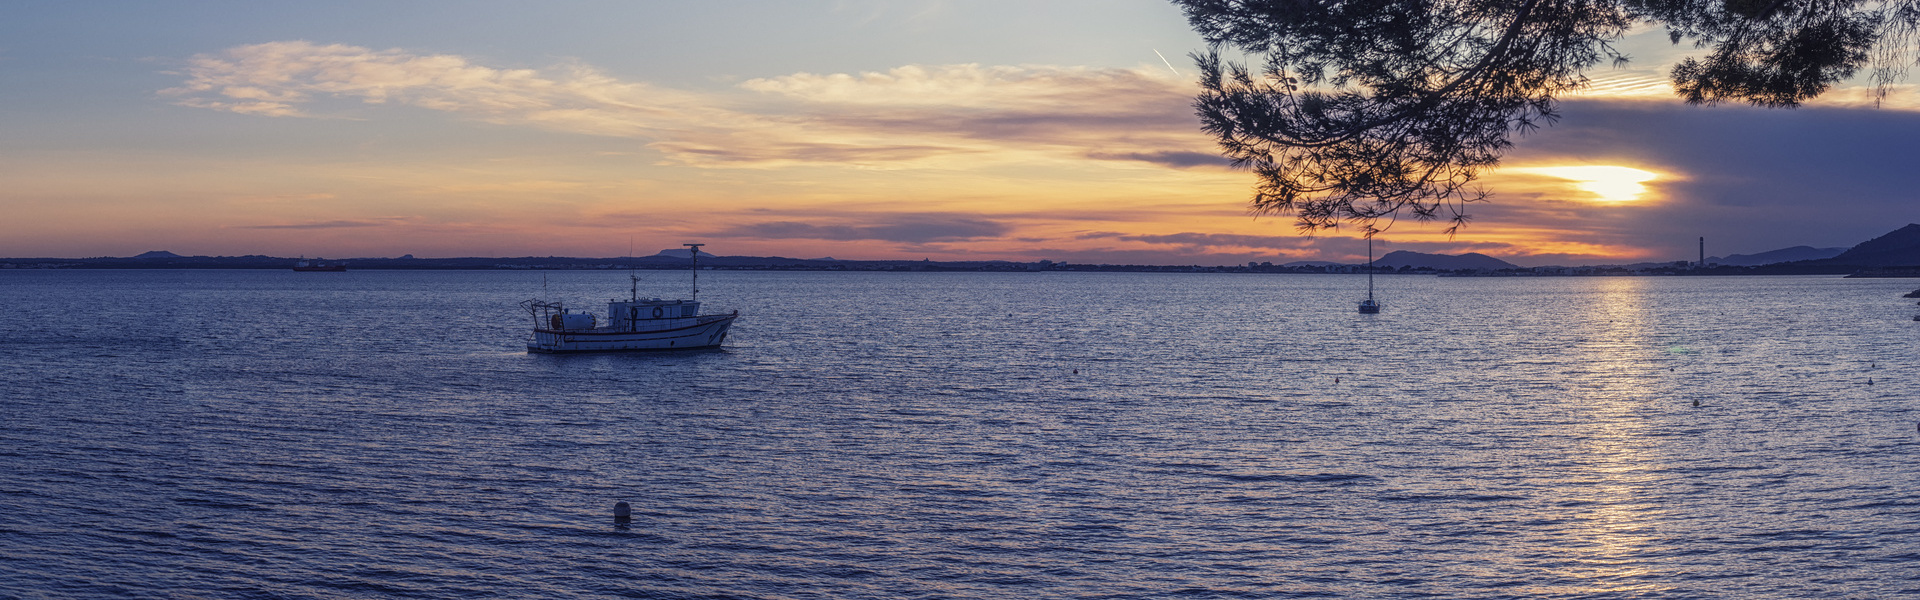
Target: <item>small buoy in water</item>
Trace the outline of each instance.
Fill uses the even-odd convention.
[[[1078,374],[1078,370],[1073,368],[1072,373],[1077,375]]]
[[[1873,385],[1874,382],[1873,381],[1870,377],[1868,381],[1867,380],[1867,385]]]
[[[631,512],[630,505],[626,502],[617,502],[614,506],[614,518],[616,524],[626,524],[631,522]]]
[[[1335,382],[1336,384],[1340,383],[1340,378],[1338,377],[1336,377]]]
[[[1697,399],[1695,399],[1691,402],[1693,406],[1697,407],[1701,405],[1700,401]]]

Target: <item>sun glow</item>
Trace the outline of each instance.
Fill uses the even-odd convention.
[[[1604,202],[1627,202],[1639,200],[1648,190],[1643,183],[1658,178],[1658,174],[1644,170],[1617,166],[1564,166],[1517,169],[1516,172],[1551,176],[1575,182],[1574,187],[1598,196],[1597,200]]]

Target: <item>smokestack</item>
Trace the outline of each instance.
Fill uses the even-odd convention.
[[[1704,253],[1704,237],[1699,237],[1699,261],[1696,265],[1700,268],[1705,268]]]

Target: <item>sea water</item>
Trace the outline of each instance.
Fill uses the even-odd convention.
[[[515,303],[537,295],[597,311],[627,291],[626,272],[182,271],[0,271],[0,596],[36,598],[1292,598],[1880,598],[1920,595],[1920,358],[1910,281],[1820,277],[1378,278],[1381,315],[1355,314],[1366,283],[1354,276],[1236,274],[704,272],[700,297],[710,310],[742,313],[723,351],[555,356],[524,353],[530,320]],[[643,272],[642,295],[682,297],[688,272]],[[632,524],[612,522],[618,501],[633,504]]]

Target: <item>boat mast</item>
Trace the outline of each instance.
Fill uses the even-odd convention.
[[[692,269],[692,295],[691,300],[697,301],[698,288],[697,283],[698,269],[697,260],[700,248],[706,244],[700,243],[686,243],[682,245],[690,248],[690,256],[692,260],[691,271]]]
[[[1368,235],[1369,251],[1368,274],[1369,291],[1368,298],[1371,302],[1373,298],[1374,285],[1373,282],[1374,261],[1373,254],[1373,236],[1370,231]]]

